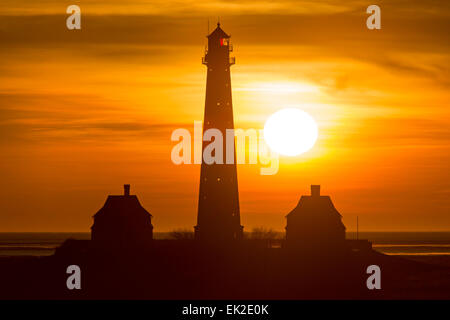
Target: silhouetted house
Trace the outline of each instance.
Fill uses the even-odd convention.
[[[148,211],[143,208],[138,200],[136,195],[130,195],[130,185],[124,185],[124,195],[109,195],[104,205],[94,216],[94,223],[91,229],[91,238],[95,245],[116,247],[117,246],[135,246],[144,245],[153,239],[153,227],[151,221],[152,216]]]
[[[346,229],[341,220],[341,216],[334,206],[329,196],[324,196],[320,195],[320,185],[311,185],[311,196],[302,196],[296,207],[286,216],[287,220],[286,233],[286,242],[288,246],[301,246],[308,247],[312,249],[316,249],[320,246],[335,247],[345,246],[345,233]]]

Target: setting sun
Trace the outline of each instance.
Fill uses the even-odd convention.
[[[314,119],[308,114],[300,109],[292,108],[285,108],[271,115],[266,122],[264,128],[264,138],[270,148],[277,153],[288,156],[295,156],[304,153],[313,147],[318,137],[318,128]]]

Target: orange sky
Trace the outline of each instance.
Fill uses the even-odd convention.
[[[170,159],[172,130],[183,127],[192,130],[194,120],[202,120],[204,104],[206,69],[201,65],[208,19],[213,27],[218,15],[225,31],[232,35],[237,63],[232,68],[233,99],[236,128],[262,128],[268,116],[283,107],[299,107],[312,115],[319,124],[319,140],[309,153],[292,158],[281,157],[279,173],[273,176],[260,176],[258,165],[238,165],[238,174],[242,222],[246,229],[261,226],[282,230],[285,225],[284,216],[295,206],[301,194],[309,194],[309,184],[321,184],[323,193],[331,196],[348,229],[353,231],[357,214],[361,230],[396,230],[407,231],[450,230],[450,111],[449,107],[450,7],[448,1],[378,1],[382,14],[382,30],[370,31],[365,27],[366,9],[372,1],[213,1],[110,1],[106,1],[3,0],[0,6],[0,232],[23,231],[89,231],[93,215],[103,204],[108,194],[121,194],[123,183],[129,183],[145,208],[153,214],[155,231],[166,231],[176,228],[191,228],[196,222],[199,165],[174,166]],[[68,31],[65,26],[66,6],[77,3],[82,9],[82,31]]]

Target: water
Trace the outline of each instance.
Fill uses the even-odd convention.
[[[67,239],[90,239],[90,233],[0,233],[0,256],[47,256],[52,255],[58,246]]]
[[[369,239],[373,244],[374,249],[383,253],[391,255],[430,256],[450,256],[450,232],[359,232],[359,239]],[[52,255],[56,247],[60,245],[65,239],[90,239],[90,233],[0,233],[0,256],[45,256]],[[169,233],[154,233],[155,238],[167,238]],[[355,233],[348,232],[347,239],[356,239]]]
[[[369,239],[373,244],[373,248],[378,251],[390,255],[426,256],[450,256],[450,232],[365,232],[360,233],[359,238]],[[357,238],[355,233],[347,233],[347,238],[353,239]]]

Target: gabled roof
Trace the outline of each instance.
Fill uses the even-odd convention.
[[[104,205],[94,216],[95,218],[106,215],[111,217],[140,216],[144,216],[148,215],[152,216],[147,210],[143,208],[138,199],[136,195],[109,195]]]
[[[316,215],[322,215],[335,216],[341,218],[340,214],[334,206],[329,196],[306,196],[302,195],[297,205],[286,217],[293,215],[297,215],[301,216],[313,214]]]
[[[206,37],[210,38],[230,38],[230,35],[226,34],[220,27],[220,22],[219,24],[218,22],[217,27],[211,34]]]

